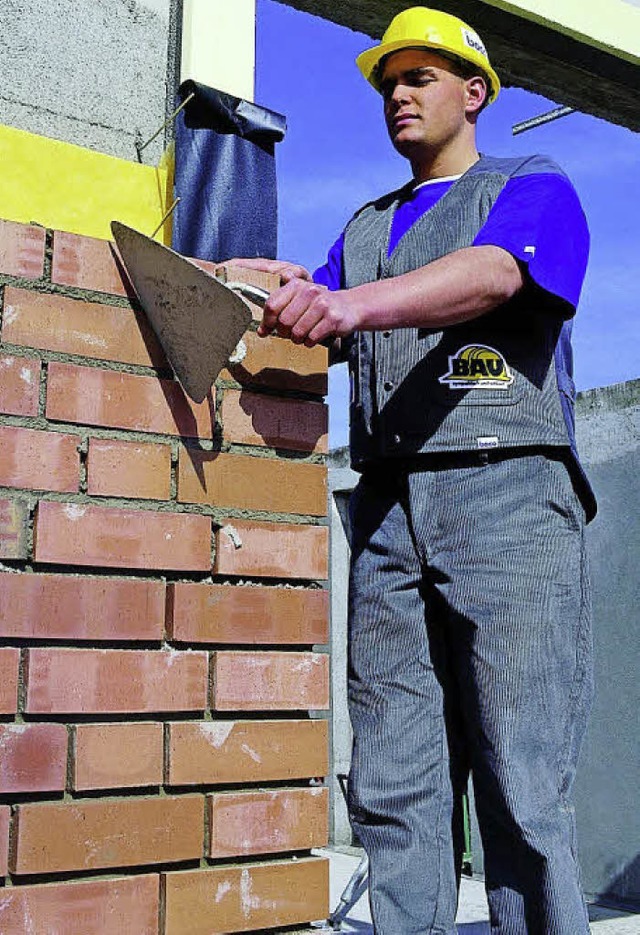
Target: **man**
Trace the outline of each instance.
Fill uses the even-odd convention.
[[[592,494],[576,458],[573,431],[570,328],[586,266],[589,236],[576,194],[559,167],[544,157],[497,159],[478,155],[475,133],[478,116],[499,93],[499,82],[478,35],[454,16],[416,7],[395,16],[380,44],[358,57],[359,68],[383,97],[385,121],[392,143],[411,165],[412,182],[358,211],[314,278],[302,267],[271,260],[245,263],[281,273],[285,283],[267,302],[259,331],[310,345],[337,337],[351,370],[351,460],[363,476],[352,498],[349,704],[355,734],[350,789],[352,825],[370,856],[370,895],[376,935],[451,935],[454,925],[462,845],[461,795],[471,772],[483,846],[492,931],[504,935],[583,935],[590,930],[579,881],[570,791],[591,697],[589,594],[584,548],[584,523],[595,511]]]

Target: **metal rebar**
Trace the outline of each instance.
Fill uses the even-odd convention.
[[[565,116],[576,111],[573,107],[562,106],[545,113],[516,124],[512,128],[512,133],[514,136],[522,133],[526,131],[553,121]]]
[[[176,197],[171,205],[161,220],[158,225],[150,236],[152,240],[156,235],[167,219],[171,215],[175,209],[180,200],[180,197]]]
[[[195,96],[195,92],[191,92],[185,99],[174,111],[154,134],[145,142],[141,144],[136,143],[136,148],[139,157],[144,149],[171,123],[174,121],[180,112]]]

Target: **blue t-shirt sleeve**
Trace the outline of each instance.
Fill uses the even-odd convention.
[[[502,247],[527,266],[530,278],[542,289],[566,303],[566,317],[573,314],[578,302],[586,270],[589,251],[589,233],[585,216],[575,190],[565,175],[558,173],[544,172],[517,177],[508,181],[491,210],[486,222],[474,241],[474,246],[491,245]]]
[[[343,288],[343,261],[344,231],[333,245],[329,251],[326,263],[317,269],[313,274],[313,281],[318,284],[326,286],[331,291],[336,291]]]

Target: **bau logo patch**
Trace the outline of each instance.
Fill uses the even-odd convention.
[[[449,369],[447,373],[439,377],[439,382],[447,385],[452,389],[458,389],[462,390],[473,389],[501,390],[506,389],[514,382],[514,377],[504,357],[495,349],[485,345],[466,345],[449,358]]]

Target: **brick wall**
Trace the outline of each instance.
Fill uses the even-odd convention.
[[[328,863],[309,852],[327,840],[328,723],[319,713],[328,709],[328,638],[326,488],[326,353],[248,334],[248,353],[242,364],[224,371],[207,401],[195,406],[183,395],[135,304],[108,243],[0,221],[2,320],[0,356],[0,884],[0,932],[73,935],[199,935],[244,931],[299,931],[328,912]],[[253,281],[272,289],[269,276],[246,274]]]

